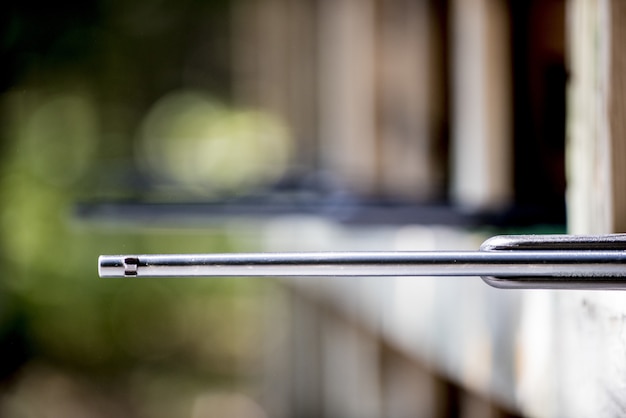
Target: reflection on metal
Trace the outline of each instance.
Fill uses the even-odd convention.
[[[154,255],[107,255],[99,257],[99,273],[101,277],[159,277],[306,276],[481,276],[490,285],[501,288],[606,289],[626,289],[626,233],[613,235],[589,236],[550,235],[542,236],[498,236],[485,241],[479,251],[409,252],[346,252],[290,253]]]

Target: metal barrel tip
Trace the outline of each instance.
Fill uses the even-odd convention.
[[[99,277],[103,278],[107,278],[126,277],[126,269],[124,260],[125,256],[113,255],[101,255],[98,259],[98,271]]]

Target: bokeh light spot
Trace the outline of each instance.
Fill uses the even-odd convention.
[[[207,96],[197,92],[182,91],[169,94],[156,103],[143,122],[138,153],[141,165],[149,171],[153,177],[176,183],[188,190],[203,195],[222,193],[239,193],[271,183],[284,174],[289,164],[291,141],[288,128],[274,116],[258,111],[231,109],[217,103]]]

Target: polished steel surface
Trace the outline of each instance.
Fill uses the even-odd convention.
[[[217,254],[100,256],[100,277],[174,277],[245,276],[497,276],[502,277],[535,276],[588,277],[626,277],[626,251],[530,251],[508,252],[356,252],[300,253]]]

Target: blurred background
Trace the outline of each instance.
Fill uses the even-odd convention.
[[[522,415],[525,371],[517,339],[525,332],[520,295],[488,289],[479,279],[208,279],[104,280],[97,277],[96,262],[98,254],[281,251],[476,249],[487,236],[505,232],[560,232],[565,230],[565,178],[564,159],[567,69],[565,55],[565,1],[439,0],[140,0],[57,1],[25,0],[4,5],[0,18],[0,354],[0,415],[8,417],[414,417],[498,417]]]

